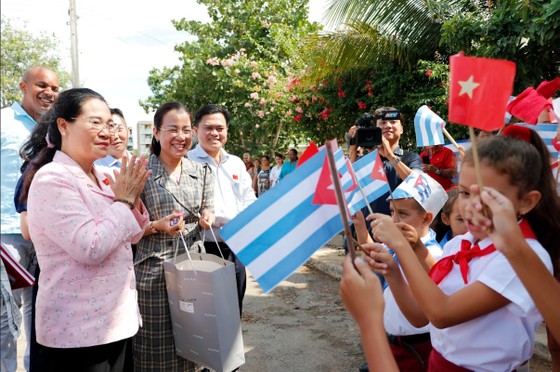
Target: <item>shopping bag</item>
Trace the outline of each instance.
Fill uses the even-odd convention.
[[[9,245],[0,241],[0,255],[6,269],[12,290],[29,286],[33,286],[35,282],[35,278],[22,266],[19,263],[16,259],[10,252]],[[16,249],[12,247],[13,251]]]
[[[245,363],[241,326],[239,312],[234,263],[214,255],[201,253],[185,253],[173,259],[166,260],[163,264],[177,355],[220,372],[233,370]]]

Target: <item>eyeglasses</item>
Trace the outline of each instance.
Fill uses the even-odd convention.
[[[181,133],[185,136],[186,136],[190,135],[191,131],[191,129],[189,128],[183,128],[180,130],[177,129],[179,128],[173,127],[169,128],[160,128],[160,130],[165,131],[167,131],[171,136],[175,137],[179,135],[179,133]]]
[[[125,128],[121,124],[117,125],[113,122],[110,122],[104,123],[98,118],[90,118],[92,117],[84,119],[91,125],[92,128],[98,132],[101,132],[102,130],[106,130],[110,133],[115,133]],[[77,118],[71,118],[71,120],[77,120]]]

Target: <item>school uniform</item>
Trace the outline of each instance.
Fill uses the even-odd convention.
[[[385,303],[384,318],[384,326],[392,352],[400,371],[427,371],[429,356],[432,348],[430,340],[429,325],[418,328],[414,327],[406,318],[398,306],[390,287],[387,287],[383,293]],[[430,229],[428,234],[420,239],[433,257],[437,260],[442,254],[442,250],[436,239],[435,232]]]
[[[433,348],[447,361],[464,368],[481,372],[508,371],[514,370],[531,358],[533,352],[535,331],[543,319],[530,296],[504,255],[497,250],[484,256],[473,258],[468,264],[469,268],[467,276],[468,283],[465,283],[458,264],[454,264],[450,272],[437,284],[446,295],[450,295],[472,283],[479,281],[512,302],[507,305],[490,313],[460,324],[442,329],[431,326],[430,331]],[[444,248],[443,257],[451,256],[460,251],[463,239],[472,242],[476,239],[469,233],[451,239]],[[535,238],[525,238],[528,244],[540,258],[552,274],[552,264],[549,254]],[[430,358],[430,370],[443,370],[441,358]],[[477,243],[482,251],[493,243],[487,238]],[[432,367],[432,359],[436,360]]]

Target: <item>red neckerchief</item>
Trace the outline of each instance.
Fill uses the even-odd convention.
[[[469,240],[461,240],[461,249],[453,255],[448,256],[441,259],[431,268],[429,275],[436,284],[439,284],[452,270],[455,263],[459,264],[461,273],[465,284],[468,283],[469,262],[474,258],[484,256],[496,251],[494,244],[491,244],[487,247],[481,250],[478,244],[473,245]],[[525,239],[536,239],[535,235],[526,219],[523,219],[519,225]]]

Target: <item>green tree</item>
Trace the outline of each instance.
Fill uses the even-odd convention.
[[[173,21],[177,30],[186,32],[194,37],[194,41],[187,41],[175,48],[181,55],[182,65],[151,71],[148,82],[154,95],[141,103],[145,109],[154,108],[166,101],[175,100],[186,103],[193,111],[205,103],[217,103],[226,106],[232,114],[231,128],[229,132],[228,148],[237,154],[249,149],[254,152],[270,152],[298,141],[299,133],[292,118],[288,114],[285,96],[288,83],[296,72],[304,68],[299,48],[302,37],[317,30],[319,26],[308,22],[308,0],[280,0],[272,2],[263,0],[248,1],[198,0],[206,6],[211,20],[207,23],[185,20]]]
[[[308,40],[308,45],[316,51],[311,62],[316,73],[335,73],[344,74],[356,68],[374,68],[395,62],[407,70],[414,69],[419,59],[433,59],[436,52],[441,56],[448,54],[440,45],[442,23],[445,19],[455,14],[472,9],[469,0],[450,0],[444,1],[422,0],[331,0],[327,15],[327,22],[335,31],[322,33]]]
[[[462,50],[468,55],[512,60],[517,63],[516,89],[519,90],[557,76],[560,66],[559,48],[560,36],[560,1],[534,0],[357,0],[332,0],[328,11],[330,24],[340,27],[335,31],[318,35],[307,42],[316,49],[315,57],[311,62],[314,67],[316,77],[325,76],[332,73],[344,74],[350,72],[357,67],[374,68],[389,62],[396,62],[405,70],[414,69],[418,60],[436,61],[435,55],[439,55],[443,63],[447,63],[448,56]]]
[[[11,24],[9,19],[2,16],[1,19],[1,91],[1,107],[5,107],[10,105],[14,102],[21,100],[21,92],[19,88],[19,84],[25,71],[30,67],[37,65],[41,65],[50,68],[58,75],[61,88],[67,87],[70,81],[70,74],[61,68],[61,62],[59,57],[56,53],[59,44],[53,35],[48,35],[44,33],[36,36],[24,29],[18,29]]]
[[[513,61],[517,64],[515,84],[515,93],[520,92],[529,86],[538,84],[544,80],[550,80],[559,75],[560,68],[560,1],[526,0],[522,1],[514,0],[502,0],[497,2],[488,1],[485,5],[474,9],[474,11],[456,14],[443,25],[441,43],[447,45],[449,49],[457,51],[462,50],[468,55],[505,59]]]

